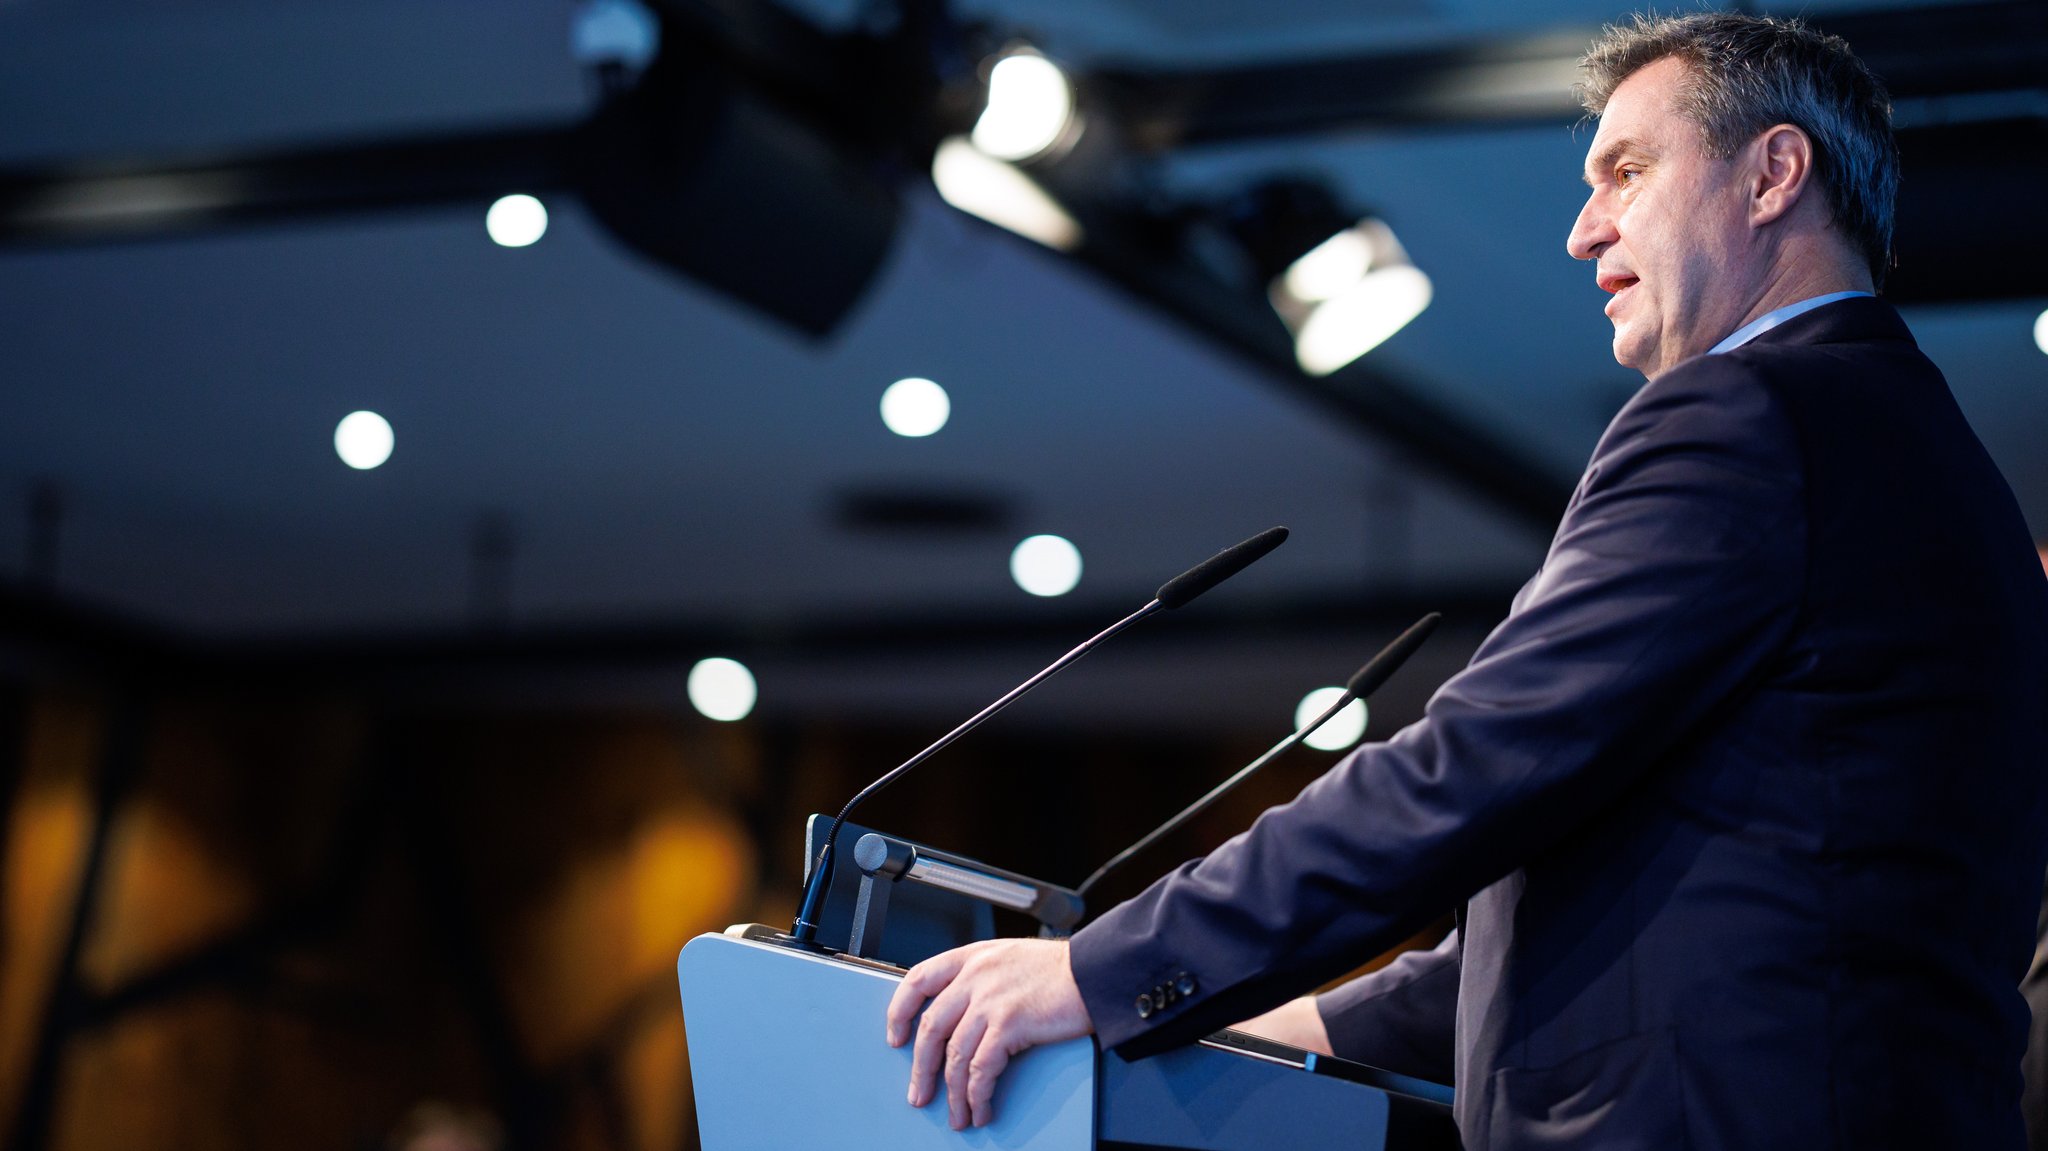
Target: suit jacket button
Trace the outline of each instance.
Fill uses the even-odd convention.
[[[1140,994],[1136,1000],[1136,1009],[1142,1019],[1149,1019],[1156,1009],[1153,997],[1149,994]]]
[[[1196,992],[1197,982],[1191,974],[1181,973],[1176,978],[1175,987],[1181,997],[1191,996]]]

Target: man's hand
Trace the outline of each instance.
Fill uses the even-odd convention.
[[[1292,1000],[1259,1016],[1233,1025],[1234,1030],[1261,1036],[1307,1050],[1333,1056],[1327,1030],[1313,995]]]
[[[1012,1057],[1032,1047],[1091,1034],[1092,1023],[1073,977],[1065,940],[1005,939],[978,942],[928,959],[909,970],[887,1009],[887,1042],[897,1048],[911,1038],[911,1023],[927,999],[931,1001],[916,1029],[908,1101],[914,1107],[923,1107],[936,1096],[936,1081],[943,1070],[951,1127],[984,1126],[993,1120],[992,1099],[997,1079]]]

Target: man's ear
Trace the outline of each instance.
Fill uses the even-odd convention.
[[[1795,207],[1810,184],[1813,168],[1814,152],[1811,140],[1803,130],[1790,124],[1779,124],[1764,131],[1751,144],[1750,149],[1754,162],[1749,211],[1751,227],[1760,227],[1780,219]]]

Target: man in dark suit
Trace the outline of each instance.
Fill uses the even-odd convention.
[[[1649,378],[1602,437],[1543,564],[1469,666],[1437,692],[1424,720],[1351,756],[1252,828],[1062,942],[998,940],[938,956],[912,969],[888,1010],[890,1042],[916,1041],[909,1101],[929,1103],[942,1076],[954,1124],[987,1121],[996,1074],[1022,1048],[1087,1032],[1129,1057],[1184,1043],[1332,978],[1450,908],[1460,913],[1455,937],[1316,1003],[1279,1011],[1344,1053],[1454,1080],[1459,1129],[1468,1149],[1952,1147],[2019,1149],[2025,972],[2048,843],[2048,594],[2011,494],[1898,316],[1872,294],[1887,264],[1896,163],[1884,90],[1839,41],[1767,18],[1702,14],[1612,29],[1586,58],[1588,109],[1601,118],[1583,173],[1591,191],[1567,243],[1609,293],[1615,357]]]

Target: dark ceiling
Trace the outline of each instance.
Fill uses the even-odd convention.
[[[764,713],[958,715],[1141,601],[1169,574],[1273,522],[1295,530],[1288,547],[1176,619],[1157,620],[1036,708],[1040,722],[1283,725],[1301,691],[1342,677],[1423,607],[1447,607],[1447,634],[1410,691],[1448,675],[1534,565],[1585,452],[1638,380],[1609,359],[1598,290],[1561,244],[1581,194],[1571,61],[1612,9],[1567,1],[1413,0],[1406,4],[1093,2],[654,4],[663,50],[646,69],[593,70],[570,51],[579,5],[553,0],[326,3],[5,0],[0,28],[0,572],[17,637],[60,637],[128,621],[212,665],[293,669],[499,667],[539,698],[571,690],[549,672],[578,667],[580,689],[672,706],[691,659],[728,653],[756,667]],[[1905,163],[1896,296],[2019,494],[2037,533],[2048,534],[2048,363],[2030,333],[2048,298],[2048,5],[1997,3],[1796,6],[1857,46],[1894,87]],[[1295,370],[1285,328],[1214,245],[1253,190],[1280,178],[1313,181],[1350,211],[1381,214],[1436,286],[1432,307],[1380,349],[1324,379]],[[1022,38],[1074,69],[1089,127],[1071,157],[1036,173],[1084,225],[1087,241],[1070,255],[1039,248],[941,203],[926,173],[937,140],[972,123],[985,54]],[[1072,538],[1087,566],[1074,594],[1038,601],[1008,579],[1010,546],[1036,531]],[[954,419],[929,440],[891,436],[875,412],[882,387],[906,374],[942,382]],[[391,418],[398,449],[382,469],[352,472],[331,451],[334,422],[361,407]],[[499,249],[483,233],[483,208],[510,190],[542,196],[552,224],[533,248]]]

